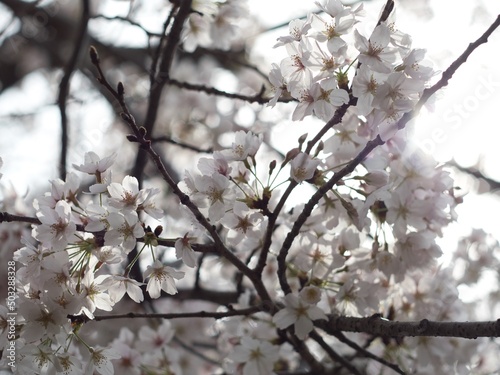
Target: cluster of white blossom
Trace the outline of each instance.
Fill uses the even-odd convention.
[[[451,270],[436,265],[441,251],[435,240],[455,217],[456,198],[451,177],[435,161],[410,148],[396,125],[403,115],[412,110],[435,72],[423,63],[425,51],[411,48],[411,38],[388,22],[381,22],[368,37],[354,29],[363,13],[362,5],[354,9],[336,0],[317,2],[322,12],[290,23],[290,35],[280,37],[277,46],[286,48],[289,56],[271,68],[270,79],[276,91],[270,105],[287,95],[295,99],[293,121],[312,115],[328,123],[343,107],[345,114],[316,145],[316,153],[305,147],[304,136],[279,165],[275,160],[262,168],[258,157],[265,137],[250,131],[236,131],[231,147],[199,159],[196,171],[186,171],[181,187],[193,205],[183,211],[183,218],[193,226],[174,236],[170,266],[160,243],[161,226],[151,229],[145,219],[163,220],[158,188],[139,188],[139,181],[130,175],[115,183],[110,171],[117,154],[102,158],[90,151],[75,169],[96,179],[84,194],[79,176],[71,171],[64,180],[51,180],[51,191],[33,201],[37,222],[30,237],[13,255],[19,266],[17,277],[19,298],[16,327],[19,370],[29,374],[182,374],[197,373],[272,374],[304,367],[298,348],[302,344],[325,366],[335,366],[311,339],[315,321],[328,319],[328,315],[367,316],[378,313],[396,320],[436,319],[449,320],[465,318]],[[464,373],[473,363],[476,346],[449,339],[378,339],[369,344],[374,353],[395,363],[410,374]],[[213,324],[197,317],[183,325],[166,320],[143,327],[133,319],[113,341],[104,335],[89,341],[85,326],[100,310],[113,311],[119,302],[142,304],[146,290],[151,305],[173,312],[182,305],[189,312],[209,309],[229,315]],[[198,45],[228,48],[236,20],[245,16],[245,2],[195,1],[186,29],[184,48],[191,51]],[[288,248],[285,262],[280,257],[289,236],[311,197],[291,204],[281,189],[309,186],[312,192],[319,190],[363,150],[367,143],[379,134],[384,142],[319,199]],[[238,289],[237,303],[215,307],[187,301],[177,305],[159,298],[163,292],[173,296],[183,278],[207,281],[202,287],[219,292]],[[226,252],[207,251],[202,263],[195,247],[215,243],[220,239]],[[6,347],[7,309],[0,306],[0,351]],[[326,334],[323,339],[341,355],[351,352]],[[366,374],[381,374],[389,370],[377,362],[366,367]],[[260,305],[260,311],[234,317],[229,312]],[[134,264],[143,269],[141,281],[130,276]],[[260,268],[262,285],[250,277]],[[139,253],[131,262],[128,256],[136,247]],[[262,289],[273,300],[264,302]],[[469,271],[463,279],[475,278]],[[196,214],[204,215],[206,226]],[[12,210],[3,202],[2,210]]]
[[[198,46],[214,48],[227,50],[231,47],[231,43],[237,38],[241,31],[241,27],[238,24],[248,16],[248,9],[247,0],[225,0],[221,1],[203,0],[194,0],[192,6],[193,13],[189,16],[185,29],[184,29],[183,48],[187,51],[193,52]]]

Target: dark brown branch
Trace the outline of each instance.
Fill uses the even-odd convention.
[[[225,97],[232,99],[237,99],[252,103],[266,104],[272,99],[263,97],[265,91],[265,87],[263,85],[259,93],[251,96],[243,95],[234,93],[230,93],[216,89],[216,88],[198,84],[193,84],[185,82],[181,82],[174,79],[169,79],[168,83],[180,88],[201,92],[203,92],[207,94]],[[279,102],[287,102],[296,101],[295,99],[280,99]]]
[[[66,177],[66,165],[68,149],[68,121],[66,111],[66,101],[70,88],[70,80],[73,72],[76,68],[77,63],[81,53],[85,51],[84,43],[87,33],[87,29],[90,13],[90,7],[89,0],[82,0],[82,9],[81,22],[76,40],[74,44],[74,49],[70,59],[64,69],[64,75],[61,80],[59,87],[58,104],[61,116],[61,149],[59,169],[59,177],[64,180]]]
[[[165,136],[160,136],[162,137],[152,137],[151,140],[152,143],[165,142],[190,150],[200,153],[213,153],[213,149],[201,149],[197,147],[180,142],[176,141],[169,137]]]
[[[176,49],[180,41],[180,37],[186,20],[191,12],[191,6],[192,0],[183,0],[179,7],[168,36],[168,39],[160,59],[158,71],[151,85],[147,112],[144,124],[147,134],[152,134],[156,120],[160,101],[164,86],[170,77],[170,70]],[[141,184],[147,157],[147,153],[143,150],[139,149],[133,170],[132,175],[136,177]]]
[[[299,340],[295,335],[291,333],[288,335],[286,330],[278,330],[278,335],[284,340],[288,342],[293,346],[295,350],[305,362],[309,365],[310,369],[310,374],[321,375],[325,374],[325,369],[324,365],[315,358],[310,352],[307,346],[304,341]]]
[[[259,274],[258,274],[245,265],[238,257],[225,246],[215,228],[200,211],[198,207],[191,201],[188,195],[179,188],[166,169],[159,155],[152,146],[151,140],[147,138],[148,134],[146,129],[137,125],[134,118],[130,113],[124,99],[124,87],[120,81],[116,90],[111,86],[105,77],[101,67],[97,51],[94,47],[90,47],[90,57],[99,74],[98,80],[116,99],[120,105],[122,118],[129,126],[134,134],[127,136],[128,140],[132,142],[137,142],[142,149],[148,154],[164,180],[179,199],[181,204],[187,207],[195,217],[195,218],[208,232],[214,241],[214,245],[216,250],[219,255],[225,258],[230,262],[242,273],[250,279],[263,302],[268,303],[268,311],[276,310],[274,304]]]
[[[500,337],[500,319],[496,321],[472,322],[444,322],[430,321],[426,319],[408,322],[392,321],[378,317],[368,317],[360,318],[340,316],[330,316],[328,321],[322,320],[315,321],[314,324],[326,332],[335,335],[338,331],[365,333],[381,337],[415,337],[419,336],[436,337],[455,337],[460,338],[475,339],[479,337]]]
[[[141,318],[154,319],[167,319],[190,318],[208,318],[221,319],[233,316],[246,316],[251,315],[260,311],[260,307],[251,307],[246,309],[236,310],[231,310],[223,312],[209,312],[205,311],[178,313],[133,313],[110,315],[96,315],[93,320],[100,321],[115,319]],[[70,314],[69,319],[81,322],[86,322],[90,320],[86,316],[82,315],[74,316]]]
[[[169,13],[169,14],[164,23],[163,26],[162,34],[155,52],[154,52],[149,74],[150,82],[150,91],[155,84],[156,75],[157,77],[158,62],[160,58],[162,49],[164,46],[167,30],[174,16],[177,11],[179,5],[178,3],[174,3]]]
[[[41,225],[41,223],[39,219],[38,218],[22,216],[10,214],[6,212],[0,212],[0,223],[5,222],[24,222],[37,225]]]
[[[117,16],[110,17],[100,14],[99,15],[95,15],[90,18],[95,19],[103,19],[109,21],[120,21],[125,22],[140,29],[149,37],[162,37],[163,35],[164,34],[155,33],[147,30],[144,26],[139,23],[134,21],[127,17]]]
[[[500,182],[484,175],[481,170],[477,169],[479,168],[471,167],[467,168],[459,165],[459,164],[454,161],[450,161],[445,164],[452,166],[461,172],[465,173],[477,179],[484,180],[489,186],[491,190],[495,190],[500,189]]]
[[[348,360],[340,355],[328,345],[320,335],[315,331],[310,332],[310,337],[319,344],[319,345],[328,355],[331,359],[333,363],[339,363],[344,367],[351,373],[355,375],[362,375]]]
[[[378,22],[377,25],[377,26],[384,22],[386,22],[391,13],[394,8],[394,0],[387,0]]]
[[[405,372],[401,370],[397,364],[393,364],[378,356],[370,352],[356,343],[350,340],[341,332],[332,333],[338,340],[354,349],[361,355],[367,358],[372,359],[393,370],[398,374],[405,375]]]

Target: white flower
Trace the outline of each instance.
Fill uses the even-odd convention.
[[[54,209],[47,206],[41,206],[37,216],[42,224],[37,227],[33,230],[34,235],[44,246],[52,248],[57,251],[62,250],[68,245],[68,243],[76,239],[74,235],[76,231],[76,224],[72,221],[71,206],[65,201],[58,201]]]
[[[220,174],[228,178],[232,170],[228,163],[228,161],[224,155],[220,151],[215,151],[211,158],[201,158],[198,163],[198,168],[200,172],[204,175],[211,176],[215,173]]]
[[[80,185],[80,178],[76,174],[71,172],[67,174],[66,181],[59,179],[51,180],[51,193],[47,192],[44,196],[34,200],[34,207],[38,210],[42,206],[48,206],[53,209],[54,209],[58,201],[63,200],[69,201],[76,202],[76,195],[79,189]]]
[[[374,170],[359,178],[361,179],[371,186],[380,187],[387,185],[387,184],[389,180],[389,176],[387,172],[383,170]]]
[[[122,375],[141,375],[141,368],[142,356],[140,352],[121,342],[113,343],[113,349],[115,350],[120,354],[120,358],[116,359],[112,361],[117,374]]]
[[[163,320],[162,324],[158,327],[154,329],[148,326],[142,326],[140,329],[138,334],[139,338],[139,342],[137,347],[140,347],[143,352],[151,352],[156,351],[165,347],[172,339],[174,337],[175,331],[172,327],[170,321],[166,320]]]
[[[62,375],[78,375],[82,374],[83,369],[82,368],[82,364],[81,360],[76,357],[72,355],[68,352],[60,351],[55,356],[58,366],[61,370],[57,371],[57,375],[61,374]]]
[[[148,282],[146,289],[149,293],[152,299],[159,298],[162,290],[163,290],[167,293],[172,295],[177,293],[177,290],[174,279],[182,279],[185,273],[181,271],[177,271],[171,267],[163,265],[159,260],[155,260],[154,265],[149,265],[144,273],[144,278],[150,278]]]
[[[156,205],[153,198],[160,193],[160,190],[156,188],[148,188],[140,191],[144,193],[144,200],[139,204],[138,211],[142,210],[152,217],[156,219],[161,219],[163,216],[163,210],[156,207]]]
[[[250,132],[238,131],[235,135],[235,140],[232,144],[231,149],[221,151],[221,154],[229,161],[243,161],[247,159],[248,156],[253,157],[258,150],[263,140],[263,134],[257,135]]]
[[[138,181],[135,177],[129,176],[125,176],[121,184],[117,183],[111,183],[108,187],[108,191],[111,197],[109,200],[109,205],[120,210],[128,210],[135,211],[138,207],[144,200],[145,196],[143,191],[139,191],[139,186]]]
[[[311,26],[309,18],[307,21],[296,19],[289,22],[289,36],[285,36],[277,38],[278,42],[273,47],[275,48],[281,46],[283,46],[287,44],[296,42],[300,42],[303,36],[307,34],[308,30],[312,27]],[[272,65],[276,66],[275,64]]]
[[[64,310],[57,308],[59,307],[50,308],[40,303],[31,302],[29,299],[19,305],[19,310],[27,322],[23,327],[20,336],[28,342],[34,342],[41,339],[53,338],[58,333],[65,328],[69,330],[69,321]]]
[[[29,344],[22,347],[17,354],[19,359],[15,369],[17,374],[51,374],[55,373],[54,363],[55,361],[54,352],[51,348],[44,344],[41,345]]]
[[[86,226],[85,224],[85,229],[90,232],[97,232],[105,230],[108,228],[109,224],[107,221],[107,218],[109,214],[108,210],[100,205],[91,203],[86,206],[86,212],[88,216]]]
[[[92,374],[96,371],[103,375],[114,375],[114,368],[111,360],[120,358],[121,356],[117,351],[113,349],[97,348],[90,348],[90,357],[86,367],[85,374]]]
[[[190,242],[193,238],[187,236],[187,232],[184,237],[177,239],[175,243],[175,250],[176,250],[175,254],[177,259],[182,259],[185,264],[189,267],[196,267],[196,257],[195,253],[192,248]]]
[[[144,298],[140,286],[144,284],[132,279],[125,277],[117,275],[113,275],[106,278],[102,284],[102,286],[108,289],[108,293],[113,303],[116,303],[122,299],[125,293],[127,293],[129,297],[137,303],[142,302]]]
[[[106,246],[118,246],[122,245],[126,250],[132,250],[136,244],[136,238],[144,237],[145,233],[143,228],[138,220],[138,214],[134,211],[129,211],[122,214],[118,213],[110,213],[107,219],[111,229],[106,232],[104,237]]]
[[[359,58],[360,63],[368,65],[372,70],[383,73],[388,73],[391,71],[392,65],[396,57],[396,50],[388,47],[390,40],[390,31],[388,27],[382,24],[375,28],[375,29],[369,40],[364,37],[356,30],[354,32],[356,49],[357,48],[360,53]]]
[[[108,294],[104,293],[105,288],[102,283],[106,277],[105,275],[101,275],[94,279],[94,274],[91,270],[93,266],[86,270],[86,272],[80,284],[81,294],[83,301],[83,305],[82,309],[87,316],[92,319],[93,317],[93,312],[98,308],[107,311],[111,311],[114,304]]]
[[[336,88],[337,84],[335,80],[331,79],[322,80],[319,84],[314,84],[311,89],[311,92],[314,98],[314,102],[313,106],[315,115],[321,119],[327,121],[333,116],[337,108],[344,104],[349,102],[349,96],[346,90]]]
[[[250,238],[254,237],[256,231],[259,227],[260,222],[264,219],[263,215],[260,213],[251,211],[245,203],[237,201],[234,204],[232,212],[228,212],[220,221],[224,226],[230,229],[230,233],[228,239],[231,245],[236,246],[245,238]]]
[[[299,183],[312,178],[317,167],[320,163],[320,160],[314,159],[309,155],[305,153],[301,152],[292,160],[291,165],[291,178]]]
[[[268,106],[274,107],[280,98],[284,93],[289,95],[286,81],[281,72],[280,68],[277,64],[273,63],[272,68],[269,74],[269,80],[272,86],[272,90],[274,91],[274,97],[269,101]]]
[[[312,286],[306,286],[299,293],[300,297],[303,301],[313,305],[317,304],[320,301],[321,297],[321,291],[318,287]]]
[[[91,151],[84,154],[84,164],[79,165],[73,164],[73,167],[79,171],[92,175],[99,175],[105,171],[113,164],[116,157],[116,153],[114,153],[109,156],[102,159],[94,152]]]
[[[35,280],[39,277],[42,267],[42,262],[45,256],[47,256],[50,252],[40,244],[36,247],[28,242],[26,239],[22,238],[21,242],[26,245],[26,246],[14,252],[13,259],[18,262],[26,266],[21,268],[18,271],[18,276],[22,279],[26,280],[30,279]]]
[[[280,329],[284,329],[293,324],[296,336],[302,340],[306,339],[307,335],[313,328],[312,320],[327,319],[327,317],[323,311],[319,307],[310,304],[304,301],[295,295],[291,293],[285,296],[284,301],[285,307],[274,315],[272,321]]]
[[[194,194],[195,201],[199,202],[196,198],[201,196],[208,199],[209,203],[209,210],[208,214],[211,221],[215,222],[221,219],[226,211],[226,207],[232,200],[233,195],[229,187],[229,180],[224,176],[219,174],[215,174],[210,177],[208,176],[197,176],[194,181],[195,186],[198,192]]]
[[[372,72],[367,64],[361,64],[361,67],[357,70],[356,75],[353,80],[352,89],[353,95],[358,99],[356,105],[357,113],[360,115],[365,116],[371,112],[373,108],[372,106],[373,100],[382,81],[385,80],[385,76],[380,73]]]
[[[415,79],[425,81],[429,80],[435,73],[432,68],[433,67],[419,65],[419,63],[425,56],[426,50],[422,49],[412,49],[406,57],[404,57],[403,62],[400,68],[404,70],[407,75]]]
[[[229,358],[235,362],[243,365],[243,375],[253,375],[257,374],[262,375],[268,375],[273,374],[273,368],[274,364],[279,358],[279,346],[273,345],[266,341],[262,341],[250,338],[251,337],[243,337],[241,340],[241,345],[237,346],[229,356]]]

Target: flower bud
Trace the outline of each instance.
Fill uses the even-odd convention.
[[[89,52],[92,64],[97,65],[99,64],[99,59],[97,51],[95,47],[93,46],[91,46]]]
[[[367,184],[372,186],[379,187],[385,186],[388,182],[389,178],[389,176],[387,172],[382,170],[377,170],[368,173],[364,176],[362,178]]]

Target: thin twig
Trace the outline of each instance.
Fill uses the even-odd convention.
[[[146,29],[145,29],[143,25],[130,19],[129,17],[115,16],[111,17],[100,14],[90,17],[93,19],[103,19],[109,21],[120,21],[125,22],[140,29],[149,37],[156,37],[161,38],[164,34],[151,32]]]
[[[310,337],[319,344],[321,348],[325,351],[332,360],[333,363],[337,362],[339,363],[354,375],[362,375],[350,362],[340,355],[324,341],[320,334],[313,330],[310,334]]]
[[[173,341],[179,345],[190,354],[191,354],[213,365],[220,366],[221,366],[221,363],[207,356],[193,347],[187,344],[176,336],[174,336]]]
[[[339,331],[333,334],[338,340],[354,349],[355,350],[364,357],[372,359],[393,370],[399,374],[406,375],[406,373],[396,364],[390,362],[370,352],[356,343],[346,337],[343,333]]]
[[[491,190],[495,190],[500,189],[500,181],[498,181],[489,177],[485,176],[483,172],[479,169],[474,167],[470,167],[468,168],[460,165],[453,160],[446,163],[446,164],[451,166],[462,172],[471,176],[472,176],[477,179],[484,180],[489,186]]]
[[[212,148],[206,149],[202,149],[195,146],[189,145],[172,139],[172,138],[165,136],[161,136],[159,137],[152,137],[151,140],[152,143],[166,142],[186,149],[200,153],[206,153],[210,154],[214,152]]]
[[[98,321],[121,319],[139,318],[154,319],[168,319],[191,318],[212,318],[217,320],[233,316],[246,316],[254,314],[261,311],[260,306],[258,306],[248,308],[239,310],[230,310],[223,312],[213,312],[201,311],[195,312],[173,313],[131,313],[111,315],[95,315],[93,320]],[[69,318],[73,321],[86,322],[92,320],[84,315],[70,315]]]
[[[82,0],[82,11],[81,22],[76,40],[74,45],[74,49],[70,59],[64,69],[64,75],[61,80],[59,87],[58,104],[61,116],[61,150],[59,168],[59,177],[64,180],[66,177],[66,167],[68,147],[68,121],[66,111],[66,99],[69,93],[70,81],[71,77],[76,66],[81,53],[85,50],[83,46],[87,33],[87,28],[90,15],[90,7],[89,0]]]
[[[229,93],[215,88],[203,85],[198,84],[194,84],[183,82],[173,79],[169,79],[168,83],[177,87],[185,89],[199,92],[203,92],[210,95],[214,95],[228,98],[233,99],[237,99],[251,103],[266,104],[270,102],[271,98],[267,98],[263,96],[265,92],[265,88],[266,87],[262,86],[260,92],[254,95],[245,95],[233,93]],[[293,98],[281,98],[277,101],[286,103],[288,102],[297,101]]]

